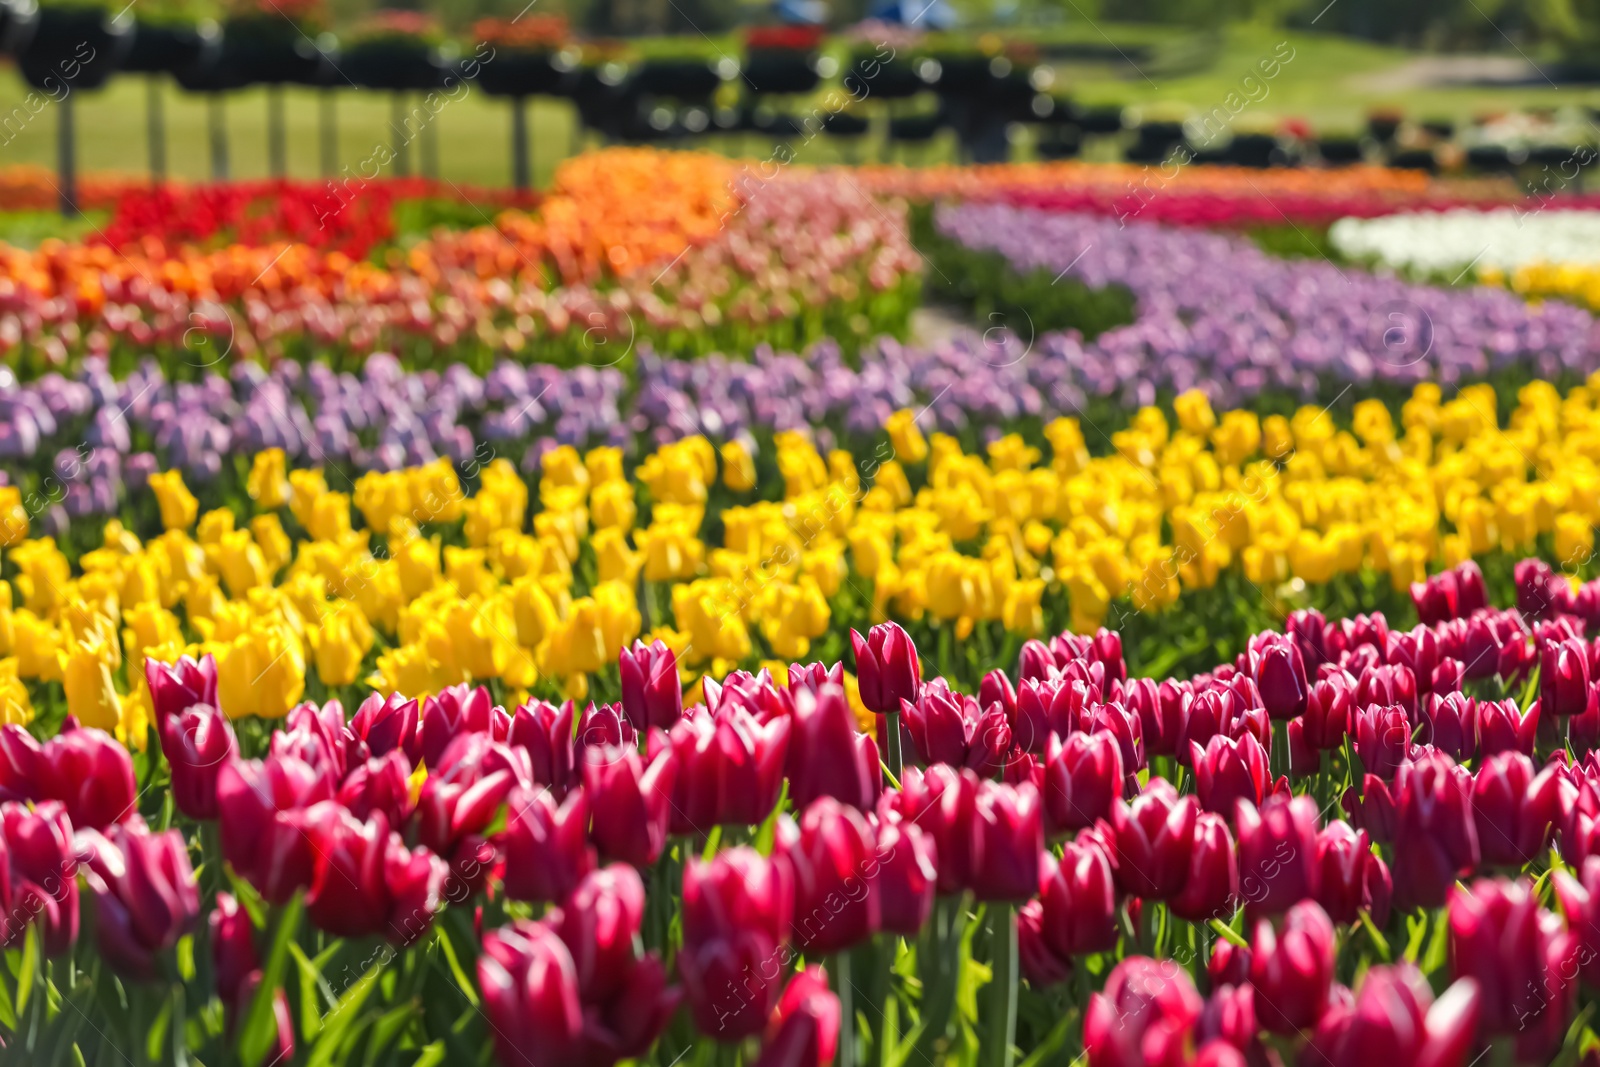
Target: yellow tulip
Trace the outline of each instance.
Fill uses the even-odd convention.
[[[181,473],[176,470],[153,473],[148,480],[148,487],[156,498],[164,527],[169,530],[190,528],[198,514],[198,502],[185,485]]]
[[[0,486],[0,547],[9,547],[19,544],[26,538],[29,531],[29,515],[23,504],[20,489],[15,486]]]
[[[25,727],[32,722],[34,715],[27,689],[20,678],[17,661],[12,658],[0,659],[0,724],[13,724]]]
[[[111,666],[104,647],[98,642],[88,645],[76,644],[58,653],[58,657],[68,713],[76,717],[81,725],[113,732],[120,724],[122,712],[120,697],[112,681]]]
[[[916,422],[917,414],[909,409],[900,409],[890,416],[885,426],[896,460],[902,464],[920,464],[928,457],[929,449],[927,442]]]
[[[730,440],[721,447],[721,455],[723,466],[723,483],[730,491],[738,493],[748,492],[755,486],[756,475],[753,457],[743,444],[737,440]]]
[[[281,448],[269,448],[256,454],[247,479],[246,490],[251,499],[262,509],[271,510],[284,506],[289,500],[290,488],[286,473],[286,456]]]

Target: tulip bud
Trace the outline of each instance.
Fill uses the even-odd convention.
[[[980,682],[978,697],[979,707],[987,708],[999,704],[1008,722],[1014,721],[1017,711],[1017,694],[1004,670],[997,668],[987,673]]]
[[[792,927],[794,943],[811,957],[838,953],[870,938],[881,926],[881,902],[877,884],[880,866],[873,831],[859,811],[823,796],[806,808],[800,820],[798,839],[782,853],[793,868],[794,908]]]
[[[522,921],[486,934],[476,970],[483,997],[483,1011],[494,1037],[500,1062],[517,1067],[528,1067],[579,1062],[584,1018],[575,965],[570,952],[559,936],[545,924]]]
[[[1438,639],[1434,631],[1426,626],[1420,625],[1408,633],[1391,633],[1385,656],[1390,666],[1404,667],[1411,674],[1416,690],[1423,694],[1430,691],[1433,675],[1440,660],[1440,648]]]
[[[1148,1064],[1182,1063],[1184,1046],[1191,1040],[1191,1032],[1204,1006],[1186,971],[1175,963],[1136,956],[1125,959],[1113,969],[1102,993],[1092,994],[1084,1021],[1084,1044],[1090,1067],[1144,1067]]]
[[[1335,963],[1335,932],[1332,922],[1317,902],[1308,899],[1289,908],[1280,933],[1266,920],[1257,924],[1252,950],[1251,981],[1257,991],[1256,1008],[1261,1024],[1272,1033],[1290,1034],[1315,1025],[1327,1007]]]
[[[1193,796],[1180,797],[1166,779],[1153,779],[1131,803],[1118,802],[1113,809],[1111,820],[1115,844],[1116,875],[1120,886],[1132,895],[1153,900],[1168,900],[1179,893],[1190,873],[1198,802]]]
[[[1396,897],[1402,908],[1441,906],[1457,877],[1476,866],[1480,853],[1471,808],[1471,777],[1442,753],[1431,753],[1401,767],[1394,784],[1395,816],[1393,883]]]
[[[132,762],[126,749],[105,732],[91,728],[66,729],[44,744],[37,766],[37,788],[41,797],[62,801],[75,829],[92,828],[105,831],[114,823],[125,822],[136,815],[136,786]]]
[[[679,680],[676,654],[663,641],[657,640],[648,646],[637,640],[631,649],[622,649],[618,659],[623,709],[636,731],[642,733],[651,728],[668,729],[682,716],[682,688]]]
[[[1478,984],[1470,979],[1455,982],[1436,1002],[1427,981],[1411,963],[1394,966],[1377,966],[1368,970],[1351,1006],[1335,1005],[1325,1012],[1311,1039],[1307,1054],[1334,1067],[1372,1067],[1375,1049],[1393,1062],[1441,1067],[1465,1067],[1474,1043],[1481,1000]]]
[[[1303,717],[1303,738],[1314,750],[1323,751],[1339,748],[1348,732],[1353,708],[1355,681],[1346,672],[1338,671],[1313,683],[1310,688]]]
[[[197,660],[187,655],[182,655],[174,664],[163,663],[153,657],[146,657],[144,669],[157,727],[168,717],[179,714],[196,705],[204,705],[214,708],[218,707],[216,662],[213,654],[207,653]]]
[[[1057,955],[1045,942],[1042,931],[1043,909],[1039,899],[1028,901],[1017,913],[1019,965],[1022,976],[1033,987],[1042,988],[1065,981],[1071,974],[1071,961]]]
[[[364,742],[373,756],[381,756],[395,750],[402,750],[414,766],[420,761],[420,740],[418,732],[418,703],[414,700],[408,700],[393,692],[386,698],[375,692],[363,702],[348,724],[353,735]]]
[[[1044,846],[1041,807],[1037,790],[1030,783],[1014,786],[984,780],[977,785],[972,809],[970,837],[973,853],[967,884],[978,900],[1026,900],[1037,892],[1039,881],[1038,858]]]
[[[495,741],[507,740],[511,720],[502,709],[494,707],[489,690],[482,686],[470,687],[464,683],[442,689],[437,696],[429,696],[421,703],[419,748],[423,762],[430,770],[437,767],[451,741],[460,733],[486,733]]]
[[[1366,771],[1384,780],[1391,780],[1402,763],[1406,761],[1411,749],[1412,727],[1405,710],[1397,705],[1383,706],[1372,704],[1355,714],[1354,749]]]
[[[77,938],[79,919],[78,865],[71,824],[61,803],[47,800],[31,806],[9,800],[0,805],[0,851],[9,855],[0,855],[0,905],[6,909],[4,927],[0,931],[0,943],[9,948],[20,945],[28,925],[38,923],[44,954],[52,959],[70,951]]]
[[[740,846],[719,852],[709,862],[690,858],[684,873],[682,901],[683,944],[677,958],[692,1016],[699,1031],[715,1040],[732,1043],[762,1031],[780,998],[780,986],[766,977],[787,943],[795,904],[789,864],[766,859],[748,847]]]
[[[1307,676],[1299,650],[1293,642],[1274,634],[1267,642],[1252,638],[1249,659],[1250,674],[1259,688],[1263,703],[1273,719],[1287,720],[1304,713],[1307,699]]]
[[[1092,826],[1097,820],[1110,817],[1113,805],[1122,794],[1124,775],[1120,749],[1114,737],[1106,732],[1069,734],[1064,740],[1055,734],[1049,738],[1043,772],[1042,796],[1046,826],[1052,835],[1072,832]]]
[[[837,1051],[841,1014],[839,999],[830,989],[821,966],[811,966],[795,974],[790,980],[766,1029],[761,1049],[753,1067],[829,1067]]]
[[[119,972],[136,980],[151,981],[159,977],[158,957],[176,945],[179,939],[191,930],[199,914],[199,891],[181,834],[175,830],[153,835],[139,822],[109,825],[102,834],[89,829],[83,836],[86,882],[96,900],[95,930],[100,954]]]
[[[1202,807],[1209,812],[1229,817],[1235,810],[1240,799],[1258,807],[1265,795],[1269,776],[1266,752],[1253,736],[1247,734],[1237,741],[1222,735],[1213,736],[1203,753],[1197,745],[1191,745],[1196,788]]]
[[[534,782],[548,787],[559,799],[580,781],[575,757],[573,737],[575,710],[570,700],[558,706],[542,701],[531,701],[519,707],[513,715],[508,737],[510,744],[523,749],[529,754]]]
[[[1116,739],[1120,750],[1124,772],[1131,777],[1146,768],[1146,759],[1142,736],[1142,725],[1139,717],[1115,702],[1095,705],[1089,710],[1085,727],[1088,732],[1107,732]]]
[[[635,750],[620,748],[587,748],[584,753],[583,780],[594,813],[591,836],[602,855],[646,868],[656,863],[665,847],[678,765],[673,751],[664,743],[646,765]]]
[[[1485,759],[1500,752],[1517,751],[1532,757],[1541,712],[1541,704],[1536,701],[1525,715],[1518,712],[1515,701],[1509,699],[1502,701],[1482,700],[1477,702],[1478,757]]]
[[[870,711],[881,714],[899,712],[903,701],[916,701],[921,685],[921,665],[914,642],[897,623],[884,623],[871,628],[865,640],[857,631],[851,630],[851,641],[857,664],[857,679],[862,702]]]
[[[1576,800],[1576,787],[1560,776],[1555,766],[1536,775],[1532,760],[1518,752],[1501,752],[1485,760],[1473,778],[1472,799],[1474,822],[1482,863],[1521,868],[1548,847],[1553,822],[1562,817],[1567,806]]]
[[[1564,1034],[1568,1007],[1575,997],[1577,965],[1563,967],[1573,947],[1560,919],[1540,907],[1538,899],[1526,881],[1480,879],[1467,888],[1452,888],[1449,898],[1450,954],[1453,977],[1474,979],[1482,989],[1496,993],[1482,1002],[1481,1035],[1519,1035],[1526,1040],[1530,1030],[1543,1030],[1549,1011]],[[1555,1052],[1552,1048],[1537,1058],[1544,1059]]]
[[[1278,793],[1266,799],[1260,809],[1241,801],[1235,818],[1238,833],[1239,887],[1251,917],[1282,913],[1303,899],[1314,898],[1317,892],[1317,849],[1318,814],[1315,802],[1308,796],[1288,797]]]
[[[1237,945],[1225,938],[1219,938],[1213,946],[1211,956],[1207,963],[1207,973],[1214,985],[1225,985],[1242,986],[1248,983],[1252,959],[1251,949]]]
[[[749,825],[762,823],[777,803],[792,725],[790,716],[780,716],[764,724],[740,708],[732,707],[709,713],[686,715],[668,734],[679,766],[674,794],[671,830],[675,833],[704,833],[717,824]]]
[[[1478,709],[1476,700],[1457,690],[1443,692],[1437,691],[1430,696],[1427,703],[1428,718],[1432,724],[1432,745],[1455,760],[1474,759],[1478,748]]]
[[[1079,955],[1110,951],[1116,945],[1116,890],[1110,861],[1104,849],[1094,842],[1082,838],[1065,843],[1059,864],[1048,850],[1041,854],[1039,896],[1042,907],[1039,935],[1053,955],[1063,960]]]
[[[931,914],[938,885],[938,864],[934,838],[915,823],[891,817],[880,821],[877,834],[878,889],[882,927],[886,931],[912,936],[920,932]]]
[[[572,790],[560,805],[548,790],[518,786],[509,796],[507,824],[502,838],[505,893],[514,900],[537,901],[562,901],[595,865],[595,856],[586,839],[590,808],[588,795],[582,787]]]
[[[1580,637],[1542,643],[1540,650],[1539,702],[1542,714],[1563,718],[1582,714],[1586,709],[1589,697],[1588,649]]]
[[[1168,904],[1173,914],[1193,922],[1203,922],[1213,918],[1224,919],[1230,917],[1239,897],[1239,878],[1233,839],[1224,820],[1218,815],[1207,812],[1197,816],[1190,873],[1182,889]]]
[[[787,761],[790,795],[798,810],[809,807],[812,801],[827,795],[860,810],[871,810],[882,788],[882,769],[876,744],[868,734],[858,734],[843,688],[829,682],[814,694],[806,689],[797,694],[791,724]]]
[[[197,705],[159,719],[162,748],[169,766],[173,799],[178,810],[192,819],[209,820],[217,817],[216,780],[221,764],[236,757],[237,749],[230,726],[216,706]]]
[[[1317,839],[1319,884],[1317,900],[1334,923],[1351,924],[1358,922],[1360,911],[1368,911],[1379,928],[1386,925],[1389,905],[1387,868],[1370,847],[1368,833],[1354,829],[1347,823],[1337,819],[1326,826]]]

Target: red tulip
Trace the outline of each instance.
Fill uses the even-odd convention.
[[[1514,568],[1514,579],[1516,587],[1517,610],[1525,616],[1539,617],[1549,613],[1552,599],[1551,591],[1553,586],[1563,580],[1555,574],[1550,565],[1539,559],[1529,558],[1519,561]]]
[[[792,866],[794,891],[793,942],[809,956],[821,956],[843,951],[871,937],[881,926],[881,902],[877,881],[880,866],[874,832],[861,812],[825,795],[812,803],[801,815],[798,837],[782,854]]]
[[[307,811],[306,822],[317,852],[311,886],[305,899],[308,918],[318,927],[338,937],[384,936],[396,945],[409,946],[427,931],[441,902],[448,866],[427,848],[406,849],[399,834],[391,831],[383,813],[375,813],[362,823],[333,801]]]
[[[1090,1067],[1133,1067],[1184,1062],[1183,1052],[1204,1006],[1186,971],[1172,961],[1160,961],[1136,955],[1123,960],[1112,971],[1103,992],[1091,995],[1084,1022],[1084,1044]]]
[[[1575,801],[1576,787],[1559,775],[1558,768],[1550,767],[1536,776],[1532,760],[1518,752],[1503,752],[1486,759],[1473,778],[1472,795],[1474,822],[1482,862],[1520,868],[1544,851],[1549,842],[1553,822],[1562,817],[1568,802]]]
[[[486,934],[477,967],[478,983],[483,995],[483,1011],[493,1034],[499,1061],[511,1067],[560,1067],[579,1063],[584,1019],[574,960],[559,936],[545,924],[522,921]]]
[[[786,762],[790,796],[797,809],[804,809],[821,796],[831,797],[860,810],[871,810],[882,790],[882,769],[876,743],[869,735],[856,732],[854,718],[842,687],[828,682],[816,693],[803,689],[796,695]]]
[[[364,821],[374,812],[382,812],[391,826],[402,826],[412,813],[413,805],[410,778],[411,768],[403,753],[395,750],[380,758],[373,758],[353,769],[338,789],[337,799],[357,820]]]
[[[1354,749],[1366,771],[1386,781],[1392,779],[1399,766],[1406,761],[1412,746],[1412,726],[1405,710],[1397,705],[1383,706],[1372,704],[1356,712],[1354,719]]]
[[[1040,900],[1034,899],[1022,906],[1017,915],[1019,964],[1022,976],[1032,987],[1041,988],[1067,980],[1071,973],[1071,961],[1055,954],[1043,938],[1043,908]]]
[[[797,973],[791,978],[767,1027],[755,1067],[829,1067],[837,1050],[841,1013],[840,1001],[830,989],[821,967],[813,965]]]
[[[1196,1028],[1196,1040],[1203,1050],[1219,1044],[1232,1049],[1236,1055],[1247,1053],[1258,1062],[1266,1060],[1259,1039],[1260,1027],[1255,1006],[1256,990],[1248,984],[1240,985],[1223,984],[1214,989],[1206,1004]],[[1196,1067],[1205,1062],[1244,1063],[1244,1059],[1207,1061],[1203,1056],[1196,1061]]]
[[[57,957],[69,951],[77,939],[79,918],[78,864],[73,842],[73,829],[61,803],[46,800],[32,806],[10,801],[0,804],[0,839],[5,855],[0,855],[0,906],[6,908],[4,928],[0,930],[0,943],[9,948],[20,944],[29,923],[38,922],[45,956]]]
[[[1482,879],[1465,889],[1453,888],[1448,899],[1452,975],[1475,980],[1483,993],[1480,1032],[1484,1038],[1500,1035],[1529,1035],[1530,1027],[1541,1034],[1548,1025],[1565,1030],[1568,1009],[1576,994],[1577,964],[1569,960],[1577,948],[1558,917],[1540,908],[1538,899],[1526,882]],[[1538,1058],[1546,1058],[1556,1050],[1550,1049]]]
[[[1120,689],[1120,699],[1124,706],[1140,718],[1142,736],[1148,755],[1172,755],[1176,753],[1177,737],[1182,720],[1187,693],[1170,679],[1159,683],[1147,677],[1127,680]]]
[[[1298,902],[1317,896],[1317,848],[1318,814],[1315,802],[1308,796],[1289,797],[1277,794],[1267,798],[1259,810],[1246,802],[1240,802],[1235,820],[1238,834],[1239,888],[1251,917],[1282,913]]]
[[[1263,703],[1272,718],[1286,721],[1305,712],[1308,694],[1306,670],[1298,647],[1291,641],[1276,634],[1262,634],[1250,639],[1249,670],[1260,691]]]
[[[1439,696],[1460,691],[1465,679],[1464,665],[1458,659],[1443,657],[1435,667],[1430,680],[1429,691]]]
[[[333,796],[333,782],[308,764],[293,757],[269,756],[267,760],[234,760],[223,765],[218,775],[217,793],[224,858],[271,903],[286,903],[296,889],[310,884],[315,857],[302,818],[304,810]]]
[[[582,787],[572,790],[560,804],[548,789],[519,787],[509,795],[507,824],[500,843],[504,861],[504,890],[513,900],[538,901],[562,901],[595,865],[594,851],[587,844],[586,833],[589,820],[589,797]]]
[[[625,864],[616,864],[588,872],[560,908],[551,909],[543,921],[560,936],[572,956],[581,997],[584,1001],[607,1000],[623,989],[636,962],[635,941],[641,930],[645,907],[645,889],[637,870]]]
[[[676,756],[664,740],[647,765],[635,750],[618,747],[585,749],[583,771],[584,788],[593,809],[592,839],[602,855],[644,868],[655,864],[665,847],[678,768]]]
[[[1265,796],[1269,775],[1266,752],[1253,736],[1247,734],[1237,741],[1222,735],[1213,736],[1203,752],[1198,745],[1191,745],[1191,760],[1195,776],[1196,790],[1202,806],[1206,811],[1226,816],[1233,815],[1239,800],[1247,800],[1253,805],[1259,805]]]
[[[140,821],[108,826],[103,835],[91,829],[81,833],[85,880],[96,901],[95,929],[99,952],[117,971],[136,980],[152,981],[159,977],[158,959],[192,929],[199,914],[199,891],[182,837],[177,830],[152,835]]]
[[[1252,947],[1251,982],[1257,991],[1256,1009],[1263,1027],[1277,1034],[1292,1034],[1316,1024],[1327,1007],[1335,963],[1335,930],[1328,916],[1315,901],[1306,900],[1292,906],[1285,915],[1281,931],[1276,931],[1271,923],[1264,920],[1257,925]]]
[[[692,1016],[699,1031],[715,1040],[732,1043],[761,1032],[780,998],[777,976],[782,971],[794,907],[793,888],[788,864],[766,859],[748,847],[740,846],[717,853],[709,862],[691,858],[685,870],[682,901],[683,944],[677,958]]]
[[[1302,609],[1290,613],[1285,622],[1285,635],[1294,641],[1301,653],[1303,662],[1309,674],[1314,674],[1322,665],[1335,657],[1330,654],[1327,635],[1328,625],[1322,613],[1314,609]]]
[[[1340,747],[1349,730],[1353,712],[1355,680],[1341,669],[1326,677],[1320,678],[1310,686],[1303,718],[1304,741],[1319,752]]]
[[[1414,717],[1418,707],[1418,697],[1416,680],[1409,668],[1400,665],[1380,664],[1357,673],[1357,688],[1355,696],[1355,708],[1361,709],[1376,705],[1387,707],[1399,706],[1408,718]]]
[[[1069,681],[1057,675],[1044,679],[1025,678],[1018,691],[1012,738],[1019,749],[1036,753],[1045,751],[1049,737],[1053,735],[1065,736],[1080,728],[1082,719],[1090,706],[1098,701],[1100,694],[1084,681]],[[942,684],[942,679],[929,685]]]
[[[1432,745],[1455,760],[1474,759],[1478,748],[1478,709],[1476,700],[1458,690],[1441,694],[1436,692],[1429,697],[1427,703],[1428,718],[1432,724]]]
[[[737,706],[711,713],[703,712],[684,716],[668,733],[679,767],[673,805],[672,826],[673,833],[704,833],[717,824],[748,825],[762,823],[777,803],[791,730],[790,717],[784,716],[763,724]]]
[[[1587,708],[1589,691],[1588,647],[1581,638],[1570,638],[1563,640],[1541,642],[1539,686],[1541,713],[1561,718],[1582,714]]]
[[[959,893],[966,887],[975,858],[972,832],[974,803],[979,780],[970,770],[957,771],[945,764],[935,764],[923,772],[914,767],[906,767],[901,790],[884,794],[884,804],[903,821],[916,824],[933,839],[937,858],[938,893],[945,895]]]
[[[979,783],[974,795],[971,818],[972,865],[968,873],[968,886],[979,900],[1025,900],[1034,895],[1039,885],[1038,857],[1044,846],[1041,807],[1037,790],[1029,783],[1016,786],[985,780]]]
[[[1187,765],[1191,759],[1194,746],[1198,746],[1203,750],[1214,735],[1234,736],[1233,727],[1239,716],[1237,700],[1231,690],[1224,687],[1210,686],[1197,692],[1190,702],[1179,732],[1176,754],[1180,762]]]
[[[1142,724],[1137,714],[1129,711],[1116,702],[1092,705],[1087,713],[1084,724],[1085,731],[1096,733],[1108,733],[1117,740],[1125,773],[1131,777],[1147,766],[1142,734]]]
[[[1477,866],[1479,849],[1471,808],[1471,777],[1442,753],[1425,754],[1400,769],[1394,785],[1395,818],[1393,882],[1396,898],[1403,908],[1441,906],[1457,877]]]
[[[349,727],[354,736],[364,742],[372,755],[381,756],[391,751],[402,750],[414,766],[420,761],[419,712],[417,701],[407,699],[395,692],[386,697],[374,693],[363,702],[350,721]]]
[[[1334,1005],[1321,1017],[1305,1057],[1335,1067],[1371,1067],[1375,1064],[1406,1064],[1418,1067],[1465,1067],[1474,1042],[1482,997],[1477,983],[1469,979],[1454,982],[1436,1002],[1427,981],[1411,963],[1369,968],[1352,1005]]]
[[[1364,645],[1370,645],[1381,651],[1387,647],[1389,630],[1385,616],[1380,612],[1375,611],[1368,615],[1359,615],[1341,620],[1338,624],[1344,647],[1352,650]]]
[[[420,791],[416,809],[419,842],[447,861],[452,869],[447,894],[451,902],[463,902],[481,887],[494,860],[494,849],[484,835],[514,788],[532,786],[526,752],[490,740],[489,734],[469,733],[458,735],[445,750],[437,768],[428,775]]]
[[[41,798],[61,800],[75,829],[91,828],[105,830],[115,823],[128,821],[136,815],[136,783],[131,759],[126,749],[103,731],[91,728],[76,728],[62,731],[43,745],[37,768],[37,787]]]
[[[851,641],[857,664],[857,679],[862,702],[869,710],[879,714],[898,712],[903,701],[916,701],[921,685],[921,665],[914,642],[897,623],[884,623],[871,628],[865,640],[857,631],[851,630]]]
[[[1234,842],[1226,823],[1219,815],[1207,812],[1197,816],[1190,874],[1181,891],[1169,901],[1169,907],[1175,915],[1193,922],[1202,922],[1215,918],[1225,919],[1230,918],[1239,898],[1239,879]]]
[[[571,700],[557,706],[537,699],[521,706],[513,714],[508,736],[509,743],[526,751],[529,755],[534,782],[548,787],[559,799],[565,796],[568,790],[579,784],[580,776],[575,757],[573,737],[575,710]]]
[[[1008,676],[1002,669],[996,668],[987,673],[980,681],[978,700],[980,707],[988,708],[998,703],[1009,722],[1014,722],[1017,711],[1017,694]]]
[[[591,701],[579,719],[576,734],[573,740],[573,766],[580,775],[584,749],[591,747],[637,747],[638,735],[618,704],[607,704],[597,705]]]
[[[1477,702],[1479,747],[1478,756],[1485,759],[1501,752],[1517,751],[1532,756],[1542,706],[1537,701],[1529,708],[1526,715],[1519,713],[1513,700],[1502,701],[1485,700]]]
[[[884,930],[909,936],[919,933],[931,914],[938,885],[938,864],[934,838],[915,823],[892,816],[880,821],[877,834],[878,894],[881,898],[881,923]]]
[[[1112,813],[1117,878],[1120,886],[1134,896],[1156,900],[1168,900],[1179,893],[1190,872],[1198,803],[1192,795],[1181,798],[1165,779],[1153,779],[1131,803],[1118,802]]]
[[[999,771],[1012,744],[1012,731],[999,704],[982,709],[972,697],[950,691],[943,679],[936,679],[924,686],[916,702],[902,702],[901,710],[902,724],[920,761],[925,764],[942,763],[957,767],[969,767],[982,776],[990,776]]]
[[[1317,839],[1319,883],[1317,899],[1334,923],[1352,924],[1358,921],[1360,912],[1364,910],[1370,913],[1375,924],[1381,928],[1387,924],[1389,901],[1387,868],[1370,846],[1368,832],[1355,830],[1346,822],[1335,820],[1326,826]]]
[[[1207,973],[1214,985],[1225,985],[1242,986],[1248,983],[1252,959],[1251,948],[1238,946],[1224,937],[1214,943],[1211,956],[1207,963]]]
[[[238,1005],[241,993],[252,972],[259,969],[260,961],[250,917],[232,895],[224,892],[217,894],[214,909],[208,918],[210,931],[216,987],[223,1004],[230,1007]]]
[[[347,726],[343,706],[334,698],[319,706],[307,701],[290,710],[285,720],[285,729],[273,734],[270,743],[269,756],[292,756],[316,768],[336,781],[342,781],[350,766],[362,763],[371,756],[365,743],[354,735]]]
[[[1386,660],[1391,666],[1403,668],[1410,673],[1412,683],[1420,695],[1430,691],[1434,672],[1440,660],[1440,646],[1436,633],[1426,625],[1419,625],[1408,633],[1391,633],[1386,652]]]
[[[1065,843],[1059,864],[1049,851],[1041,853],[1039,895],[1042,908],[1039,936],[1055,956],[1067,961],[1073,956],[1109,951],[1115,947],[1118,935],[1116,927],[1116,893],[1110,860],[1099,844],[1081,839]]]
[[[419,750],[423,761],[430,770],[437,767],[451,741],[461,733],[485,733],[496,741],[506,741],[510,728],[510,718],[503,708],[494,707],[487,687],[459,684],[444,688],[437,696],[426,697],[421,706]]]
[[[197,659],[182,654],[175,663],[169,664],[161,662],[153,657],[146,657],[144,670],[158,729],[166,718],[177,715],[196,705],[218,708],[217,689],[217,671],[214,655],[207,653]]]
[[[1093,825],[1097,820],[1110,817],[1113,806],[1123,792],[1124,772],[1120,749],[1114,736],[1104,731],[1092,733],[1071,733],[1064,739],[1052,734],[1047,744],[1041,791],[1046,825],[1052,835],[1072,832]]]
[[[1600,857],[1588,856],[1581,864],[1576,878],[1566,870],[1558,869],[1554,872],[1554,886],[1561,911],[1566,917],[1568,931],[1576,941],[1577,958],[1583,979],[1591,985],[1600,985]]]
[[[178,810],[192,819],[211,820],[217,817],[217,776],[223,763],[237,757],[237,748],[231,728],[223,714],[214,706],[199,704],[158,719],[162,748],[169,767],[173,800]]]
[[[676,654],[663,641],[657,640],[649,645],[637,640],[631,649],[622,649],[618,660],[623,709],[636,731],[642,733],[651,728],[668,729],[682,716],[682,693]]]
[[[29,801],[41,795],[40,782],[42,775],[43,748],[22,726],[12,723],[0,725],[0,800]]]

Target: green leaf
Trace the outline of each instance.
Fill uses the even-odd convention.
[[[298,944],[291,941],[289,950],[296,963],[300,989],[301,1038],[308,1040],[316,1035],[321,1025],[321,1014],[320,1005],[325,1001],[330,1007],[337,1000],[336,996],[326,982],[322,973],[324,966],[339,949],[341,942],[336,942],[318,955],[315,960],[308,958]]]
[[[306,1067],[329,1067],[350,1028],[361,1014],[361,1009],[377,982],[382,969],[375,963],[354,983],[324,1020],[322,1029],[314,1045]]]
[[[789,784],[786,777],[782,783],[777,803],[759,828],[754,841],[754,847],[762,856],[770,856],[775,845],[776,829],[780,814],[786,809]]]
[[[172,1003],[170,998],[164,998],[160,1008],[155,1017],[151,1022],[146,1037],[146,1050],[148,1058],[153,1062],[162,1062],[162,1052],[170,1022]]]
[[[1038,1067],[1046,1062],[1054,1062],[1059,1051],[1063,1048],[1072,1029],[1077,1020],[1077,1011],[1067,1011],[1057,1022],[1039,1045],[1017,1067]]]
[[[1406,921],[1408,933],[1408,941],[1404,956],[1407,962],[1416,963],[1420,956],[1423,942],[1428,928],[1428,920],[1425,912],[1406,916]]]
[[[438,941],[447,964],[454,978],[463,994],[476,1009],[480,1004],[476,990],[476,983],[471,980],[461,965],[447,930],[440,928]]]
[[[1244,939],[1242,935],[1229,926],[1214,918],[1210,920],[1209,925],[1218,935],[1235,946],[1241,948],[1249,948],[1249,942]]]
[[[436,1041],[423,1049],[421,1054],[411,1067],[435,1067],[444,1062],[446,1051],[444,1041]]]
[[[16,1011],[19,1018],[26,1014],[38,973],[40,953],[40,942],[37,924],[29,924],[26,931],[20,967],[17,978],[18,984]]]
[[[17,1013],[14,1008],[9,982],[0,981],[0,1026],[14,1032],[17,1027]]]
[[[1376,927],[1367,911],[1363,909],[1359,914],[1359,920],[1372,940],[1377,951],[1386,964],[1392,961],[1392,953],[1388,941]]]
[[[238,1053],[245,1067],[258,1067],[266,1057],[276,1037],[276,1022],[273,1009],[275,994],[282,985],[289,956],[289,945],[293,939],[303,910],[303,898],[298,892],[290,903],[281,909],[276,916],[277,925],[263,971],[263,975],[238,1036]]]
[[[1427,952],[1420,966],[1424,974],[1430,976],[1443,968],[1448,961],[1449,937],[1449,909],[1439,909],[1434,925],[1433,935],[1429,943]]]

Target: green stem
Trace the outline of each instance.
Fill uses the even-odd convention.
[[[897,782],[902,781],[902,761],[900,715],[899,711],[892,711],[885,714],[887,761],[890,773]]]
[[[840,1005],[840,1019],[837,1061],[838,1067],[856,1067],[856,1031],[850,951],[846,950],[833,955],[832,974],[833,986]]]
[[[1015,907],[1008,901],[994,901],[987,904],[990,920],[990,940],[993,972],[990,987],[989,1018],[990,1034],[982,1054],[985,1067],[1012,1067],[1018,1003],[1018,956],[1016,914]]]

